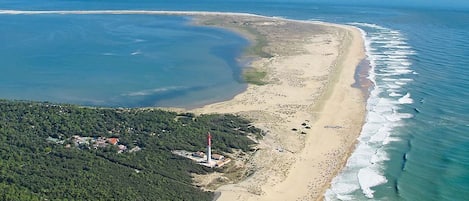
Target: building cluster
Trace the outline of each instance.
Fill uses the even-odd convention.
[[[105,148],[108,146],[117,146],[118,152],[117,150],[118,153],[129,152],[129,153],[139,151],[141,150],[141,148],[137,146],[131,149],[128,149],[128,147],[124,145],[119,143],[119,138],[113,137],[109,138],[103,137],[82,137],[77,135],[73,135],[71,140],[75,145],[76,147],[80,147],[84,145],[90,148],[97,149],[101,148]]]
[[[84,137],[77,135],[73,135],[69,140],[70,143],[66,144],[65,147],[68,148],[72,147],[72,143],[75,147],[81,148],[92,149],[98,149],[105,148],[109,146],[116,146],[117,150],[118,153],[129,152],[129,153],[139,151],[141,150],[141,148],[137,146],[131,149],[128,149],[128,147],[124,145],[119,143],[119,138],[115,137],[108,138],[106,137]],[[55,138],[49,137],[47,140],[51,142],[54,142],[58,144],[64,144],[65,140],[60,140]]]

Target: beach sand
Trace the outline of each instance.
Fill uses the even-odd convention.
[[[258,145],[258,150],[245,165],[254,172],[240,182],[219,187],[216,191],[221,193],[219,200],[321,200],[332,179],[340,171],[354,147],[364,122],[365,112],[365,100],[361,89],[353,88],[355,68],[364,57],[363,39],[359,30],[349,26],[309,22],[304,22],[254,16],[222,16],[198,16],[196,23],[233,29],[254,41],[260,37],[267,42],[262,49],[272,57],[254,59],[251,65],[255,70],[266,72],[265,85],[249,85],[246,91],[227,101],[208,105],[190,111],[197,114],[218,113],[234,113],[252,120],[254,125],[266,131],[266,136]]]
[[[195,24],[221,27],[233,30],[243,35],[255,43],[247,53],[247,57],[253,60],[251,67],[257,72],[265,73],[264,85],[256,85],[250,84],[244,92],[227,101],[208,105],[189,111],[197,114],[218,113],[234,113],[251,120],[255,126],[266,131],[266,135],[259,143],[253,156],[233,163],[244,164],[247,176],[238,182],[221,186],[216,190],[217,200],[321,200],[332,179],[340,170],[353,150],[364,122],[365,112],[365,96],[361,90],[353,87],[355,70],[360,61],[365,57],[362,36],[358,29],[348,26],[314,22],[304,22],[239,13],[171,11],[124,10],[84,11],[26,11],[0,10],[1,14],[129,14],[182,15],[195,17]],[[206,178],[217,179],[215,174]]]

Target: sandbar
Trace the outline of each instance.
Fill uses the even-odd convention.
[[[250,119],[254,125],[266,131],[266,135],[259,143],[255,154],[242,163],[249,173],[243,180],[224,185],[216,189],[218,200],[321,200],[332,179],[341,169],[354,148],[364,122],[365,112],[365,96],[360,89],[352,87],[356,67],[365,56],[363,39],[359,29],[349,26],[319,22],[299,21],[241,13],[174,11],[129,10],[63,11],[34,11],[0,10],[0,14],[24,15],[45,14],[94,14],[181,15],[194,17],[194,24],[221,27],[240,33],[253,42],[253,48],[244,55],[251,58],[250,68],[260,75],[264,75],[258,84],[249,84],[246,90],[227,101],[211,104],[189,111],[197,114],[220,113],[233,113]],[[215,181],[221,174],[216,173],[211,175]]]
[[[333,177],[338,174],[354,148],[364,122],[365,112],[365,96],[361,90],[353,87],[355,71],[360,61],[365,58],[363,38],[359,29],[350,26],[316,22],[298,21],[251,15],[196,15],[196,24],[222,27],[234,30],[255,42],[263,41],[262,52],[251,53],[259,55],[251,63],[250,67],[260,72],[266,72],[262,84],[250,84],[244,92],[227,101],[211,104],[190,111],[197,114],[218,113],[233,113],[248,118],[258,127],[267,132],[265,138],[259,142],[258,151],[245,164],[252,172],[242,181],[221,186],[215,190],[220,193],[218,200],[321,200]]]

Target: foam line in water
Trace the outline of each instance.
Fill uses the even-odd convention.
[[[404,104],[409,104],[413,103],[413,99],[410,98],[410,93],[408,93],[402,97],[399,99],[398,98],[399,103]]]
[[[389,159],[386,149],[386,145],[391,142],[401,140],[391,135],[395,128],[403,125],[403,119],[412,118],[412,114],[402,113],[400,111],[401,104],[413,104],[410,92],[405,91],[405,87],[408,83],[414,81],[409,76],[416,73],[411,68],[412,64],[408,57],[415,53],[409,45],[399,31],[386,28],[375,24],[361,23],[349,23],[352,25],[359,27],[363,34],[367,58],[370,64],[370,70],[368,78],[374,84],[367,102],[367,111],[366,122],[363,127],[357,143],[356,148],[348,160],[345,167],[340,174],[333,179],[330,189],[327,190],[325,196],[326,200],[360,200],[373,198],[374,196],[372,188],[387,182],[387,179],[383,176],[382,169],[383,162]]]
[[[394,97],[400,97],[403,95],[398,93],[392,92],[389,94],[389,96]]]
[[[151,89],[144,90],[133,92],[122,94],[122,96],[145,96],[152,95],[156,94],[170,91],[175,90],[180,90],[185,88],[186,87],[178,86],[172,86],[170,87],[166,87]]]
[[[370,188],[387,182],[386,178],[374,170],[370,168],[363,168],[359,170],[358,175],[359,180],[361,189],[363,190],[363,192],[367,198],[373,198],[373,195],[374,191]]]

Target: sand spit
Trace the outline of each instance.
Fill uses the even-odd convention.
[[[353,27],[316,22],[294,21],[242,13],[172,11],[126,10],[64,11],[34,11],[0,10],[0,14],[124,14],[161,15],[176,15],[195,16],[198,24],[223,27],[237,31],[253,41],[261,42],[265,45],[249,53],[255,58],[251,66],[260,72],[266,72],[265,85],[249,85],[246,91],[236,96],[232,100],[208,105],[191,111],[199,114],[208,113],[235,113],[250,119],[259,127],[267,131],[267,136],[259,143],[259,149],[254,156],[249,159],[247,164],[254,172],[246,179],[238,183],[221,186],[217,190],[220,200],[321,200],[332,179],[344,165],[354,146],[363,124],[365,113],[365,101],[360,89],[350,87],[354,82],[354,73],[357,65],[364,57],[364,49],[361,33]],[[259,59],[254,56],[265,55]]]
[[[267,73],[264,85],[249,85],[246,91],[236,96],[232,100],[208,105],[192,111],[196,113],[235,113],[250,119],[259,127],[267,131],[267,135],[259,145],[259,150],[248,163],[255,173],[241,182],[222,186],[216,190],[221,193],[219,200],[320,200],[333,177],[340,171],[353,148],[364,121],[365,109],[365,101],[360,89],[350,87],[354,82],[354,73],[357,65],[364,57],[364,49],[361,33],[352,27],[321,23],[305,22],[253,16],[201,16],[197,17],[197,23],[233,29],[253,40],[261,36],[267,42],[263,49],[270,57],[256,59],[252,64],[253,68]]]
[[[0,14],[23,15],[28,15],[51,14],[73,14],[77,15],[84,14],[82,15],[93,14],[107,14],[111,15],[113,14],[120,15],[118,14],[140,15],[186,15],[209,16],[244,16],[263,17],[258,15],[246,13],[224,12],[214,12],[192,11],[167,11],[145,10],[0,10]]]

